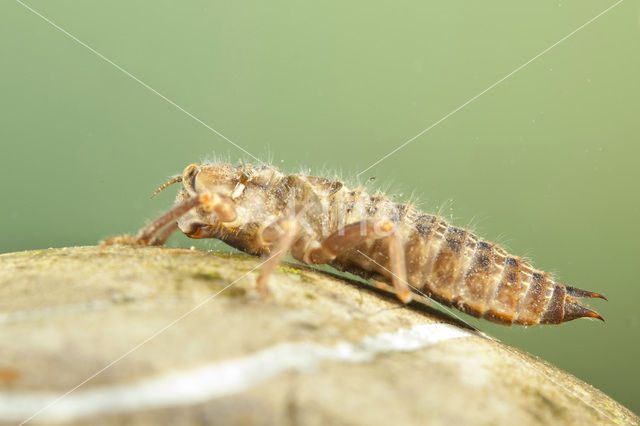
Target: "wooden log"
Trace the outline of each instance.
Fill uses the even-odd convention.
[[[417,302],[402,307],[394,296],[364,284],[295,265],[283,265],[271,278],[267,300],[255,293],[255,280],[261,260],[244,255],[168,248],[107,247],[102,254],[97,247],[80,247],[0,254],[0,422],[133,424],[342,424],[365,425],[412,424],[548,424],[639,423],[637,416],[607,396],[569,374],[523,352],[480,335],[438,311]]]

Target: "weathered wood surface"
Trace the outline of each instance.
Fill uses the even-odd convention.
[[[400,306],[395,298],[367,286],[303,268],[284,266],[272,277],[269,297],[264,301],[253,292],[259,258],[183,249],[109,247],[100,255],[96,246],[23,252],[0,255],[0,422],[16,424],[33,416],[31,423],[104,424],[187,424],[292,425],[339,424],[362,425],[414,424],[549,424],[638,423],[638,417],[602,393],[570,375],[524,353],[474,334],[436,311],[416,303],[409,308]],[[56,403],[59,396],[83,383]]]

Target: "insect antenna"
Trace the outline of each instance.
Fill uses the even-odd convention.
[[[154,192],[150,198],[154,198],[157,194],[171,185],[175,183],[182,182],[182,176],[175,176],[167,182],[162,185]]]

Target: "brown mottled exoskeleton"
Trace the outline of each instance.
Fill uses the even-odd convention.
[[[425,214],[406,204],[394,203],[383,193],[368,194],[363,188],[350,190],[341,182],[301,174],[285,175],[272,166],[216,164],[189,164],[182,175],[167,182],[157,192],[176,182],[183,183],[174,208],[143,229],[136,237],[126,235],[110,237],[102,245],[121,244],[162,245],[177,227],[190,238],[217,238],[238,249],[251,254],[268,257],[257,279],[258,290],[266,291],[266,279],[287,251],[298,261],[308,264],[328,264],[340,270],[392,285],[398,298],[406,304],[411,300],[412,290],[424,293],[435,300],[477,317],[507,325],[557,324],[582,317],[603,318],[576,300],[585,297],[605,298],[600,294],[557,283],[549,273],[536,270],[522,258],[508,254],[494,243],[484,241],[465,229],[452,226],[436,215]]]

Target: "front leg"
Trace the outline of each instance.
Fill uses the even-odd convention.
[[[268,226],[262,230],[260,237],[263,243],[268,244],[275,242],[275,246],[271,256],[262,267],[256,281],[257,290],[265,296],[268,291],[266,286],[266,282],[269,276],[280,262],[284,256],[289,250],[295,241],[298,234],[298,224],[295,216],[290,218],[282,219]]]
[[[203,193],[192,197],[180,203],[145,227],[139,231],[138,236],[126,235],[118,235],[107,238],[101,245],[101,248],[111,245],[117,244],[132,245],[162,245],[177,228],[176,220],[194,208],[200,207],[204,208],[206,212],[216,214],[221,222],[230,222],[236,219],[237,215],[232,200],[223,194],[215,193]]]
[[[328,263],[334,259],[342,252],[354,247],[367,240],[388,237],[389,249],[390,272],[394,289],[398,298],[405,304],[411,302],[412,296],[407,280],[404,252],[396,227],[391,221],[385,220],[376,221],[366,220],[345,226],[327,237],[320,246],[311,250],[306,257],[310,263],[317,264]],[[360,253],[367,257],[365,253]]]

